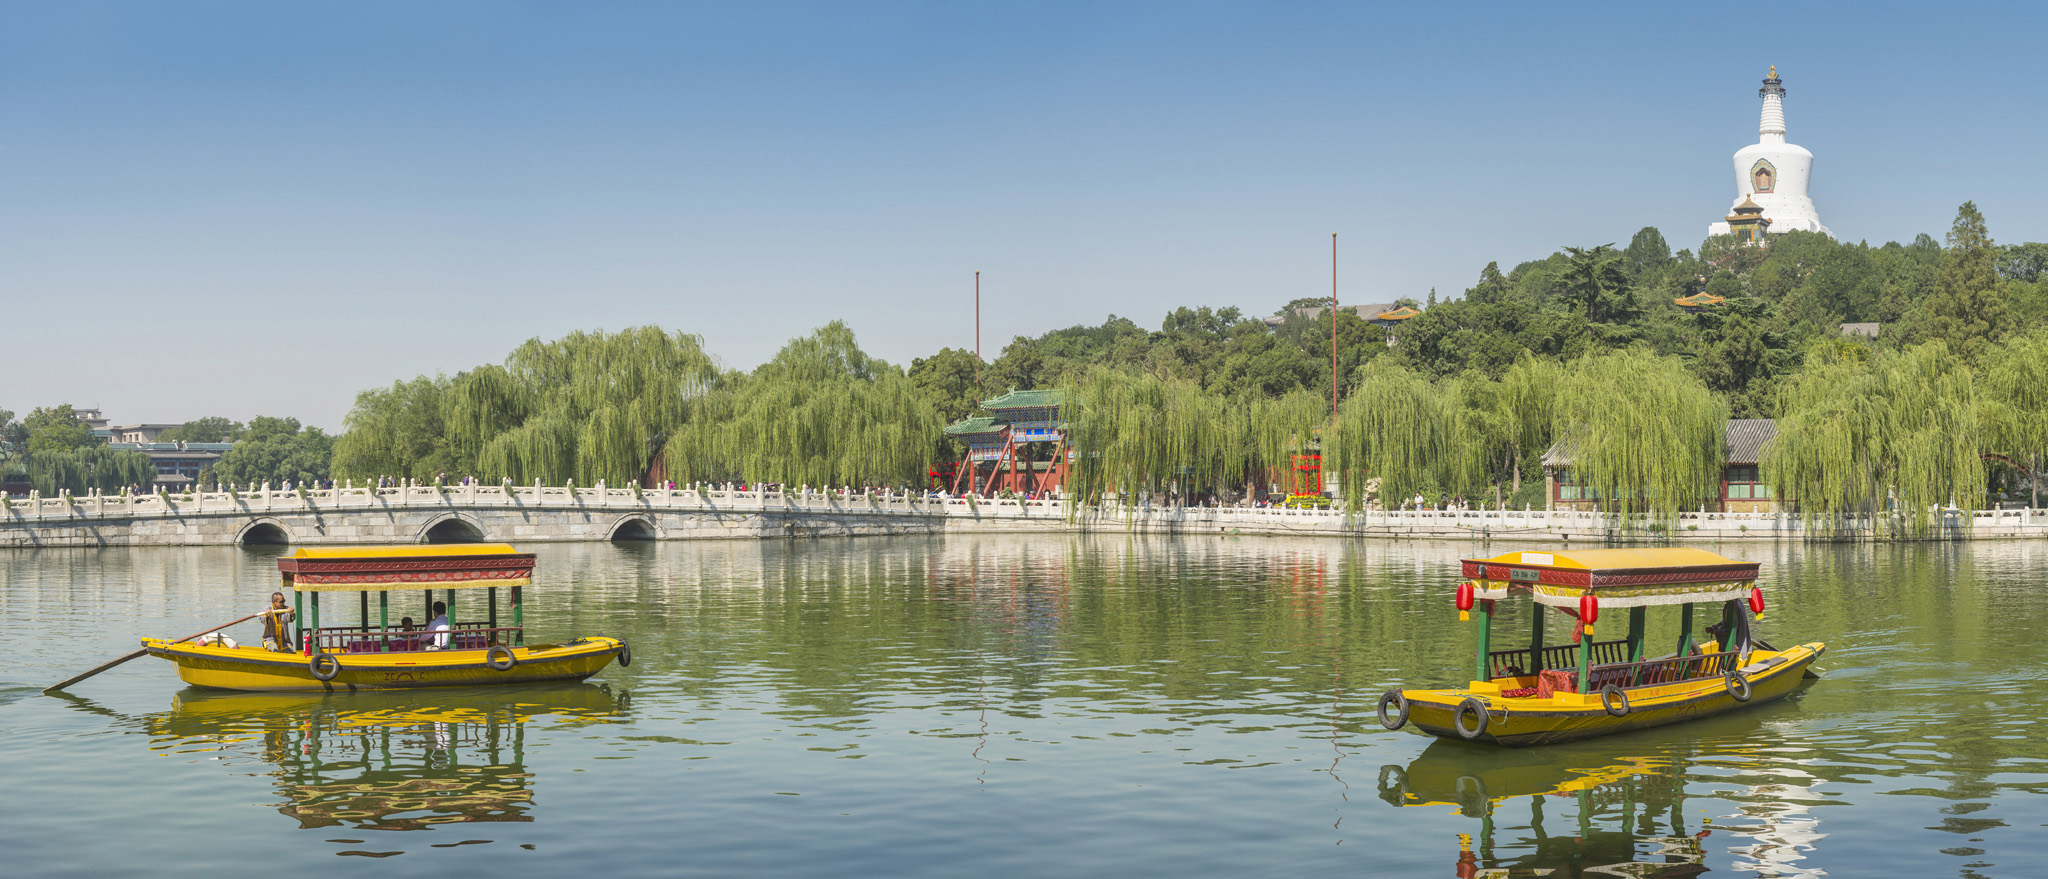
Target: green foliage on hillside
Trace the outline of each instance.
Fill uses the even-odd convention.
[[[1150,329],[1125,316],[1013,339],[990,363],[950,347],[900,369],[866,356],[839,322],[798,340],[753,373],[717,371],[696,337],[650,328],[529,341],[503,363],[363,392],[335,449],[335,473],[357,477],[473,474],[486,479],[625,482],[645,478],[826,484],[915,482],[926,463],[960,454],[938,428],[977,413],[977,403],[1011,389],[1066,388],[1077,456],[1070,488],[1085,494],[1230,491],[1285,481],[1290,454],[1322,451],[1354,503],[1371,484],[1389,501],[1417,492],[1532,501],[1539,457],[1557,441],[1575,449],[1575,465],[1609,506],[1662,515],[1697,506],[1715,486],[1725,417],[1779,418],[1786,438],[1766,462],[1766,477],[1816,512],[1871,511],[1887,492],[1913,504],[1982,498],[1981,452],[2033,463],[2048,453],[2048,404],[2039,390],[2048,316],[2048,244],[1995,245],[1975,204],[1962,205],[1944,244],[1927,235],[1879,246],[1793,231],[1757,248],[1723,236],[1674,253],[1659,229],[1642,228],[1624,246],[1576,244],[1505,270],[1489,262],[1461,297],[1425,292],[1430,307],[1400,325],[1384,328],[1313,295],[1288,301],[1262,320],[1236,307],[1179,307]],[[1691,314],[1672,302],[1700,292],[1724,300]],[[1876,340],[1842,335],[1842,323],[1881,324]]]

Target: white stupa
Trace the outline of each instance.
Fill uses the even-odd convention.
[[[1746,200],[1763,209],[1769,232],[1774,234],[1797,230],[1818,232],[1833,237],[1831,231],[1819,222],[1815,206],[1808,193],[1813,154],[1802,147],[1787,142],[1783,105],[1784,88],[1773,65],[1759,92],[1763,102],[1758,143],[1740,149],[1733,157],[1738,194],[1733,204],[1740,208]],[[1709,236],[1732,234],[1731,225],[1725,220],[1709,225]]]

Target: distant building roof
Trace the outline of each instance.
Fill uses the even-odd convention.
[[[943,429],[945,433],[956,436],[995,433],[1007,428],[1007,423],[1000,419],[984,416],[966,419]]]
[[[1368,303],[1352,305],[1340,304],[1337,311],[1346,312],[1369,320],[1377,315],[1397,308],[1397,303]],[[1304,306],[1276,314],[1262,319],[1268,326],[1277,326],[1284,322],[1289,315],[1296,315],[1312,320],[1319,317],[1324,310],[1325,306]]]
[[[152,453],[206,452],[213,453],[223,453],[234,448],[236,444],[230,443],[166,442],[142,443],[124,443],[116,442],[107,444],[111,449],[142,451]]]
[[[1732,464],[1754,464],[1759,462],[1762,450],[1777,434],[1774,419],[1730,419],[1726,426],[1726,462]]]
[[[983,408],[992,410],[1049,408],[1061,406],[1064,394],[1058,390],[1013,390],[1003,395],[980,403]]]
[[[1879,336],[1881,322],[1866,322],[1848,323],[1839,324],[1839,329],[1842,335],[1858,335],[1873,339]]]

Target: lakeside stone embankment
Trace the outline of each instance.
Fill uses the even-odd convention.
[[[1863,519],[1832,530],[1809,530],[1796,514],[1686,512],[1665,530],[1624,530],[1612,515],[1572,511],[1343,511],[1154,506],[1090,508],[1070,518],[1064,502],[1051,500],[935,498],[806,492],[467,485],[150,495],[13,499],[0,514],[0,547],[289,544],[329,545],[490,540],[523,543],[568,541],[726,539],[1014,532],[1107,532],[1271,535],[1557,542],[1652,539],[1694,543],[1733,540],[1889,539]],[[2048,538],[2048,509],[1941,512],[1935,539]]]

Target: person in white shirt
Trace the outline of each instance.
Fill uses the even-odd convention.
[[[445,602],[435,601],[432,607],[434,616],[427,626],[428,635],[426,639],[425,649],[436,650],[445,649],[448,644],[451,626],[446,611]]]

